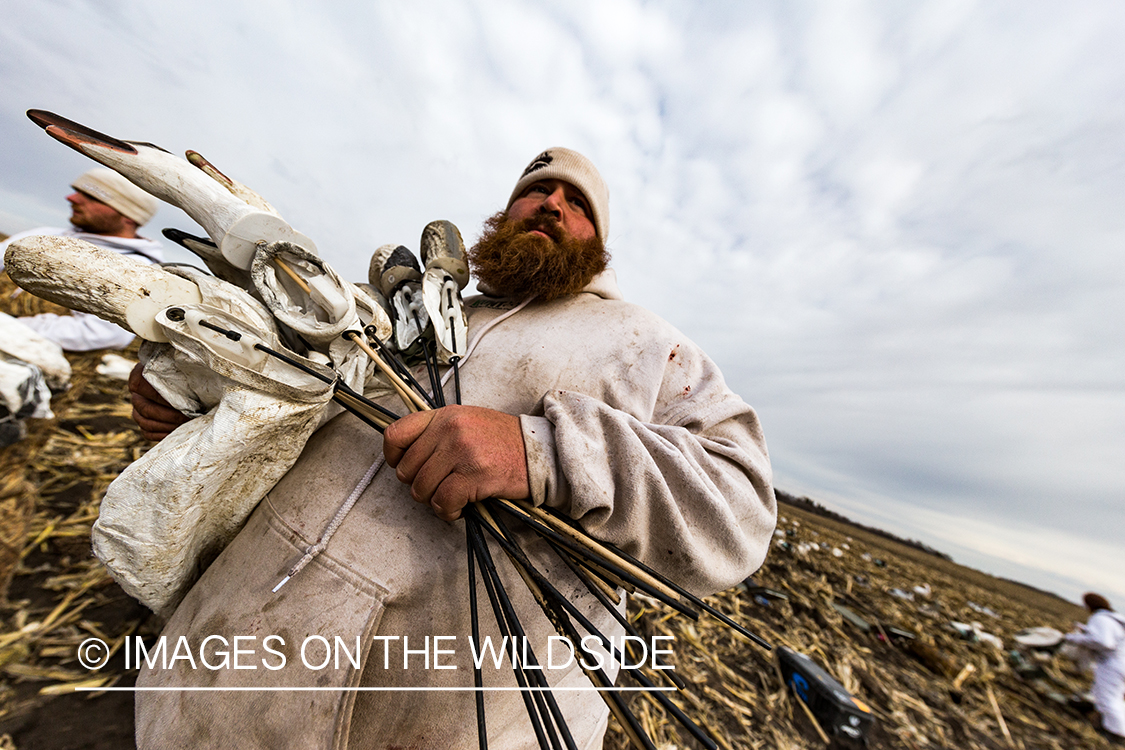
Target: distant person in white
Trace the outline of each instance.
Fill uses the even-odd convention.
[[[1101,716],[1103,732],[1118,744],[1125,744],[1125,617],[1113,611],[1106,599],[1098,594],[1088,593],[1084,597],[1084,603],[1091,614],[1085,626],[1079,625],[1077,630],[1067,635],[1067,640],[1083,647],[1093,654],[1095,664],[1093,689],[1094,703]]]
[[[71,184],[75,192],[66,197],[72,209],[69,228],[42,227],[15,234],[0,244],[0,269],[3,269],[3,254],[10,243],[23,237],[45,235],[76,238],[122,254],[143,263],[156,263],[164,261],[161,243],[138,236],[137,231],[157,212],[159,201],[110,169],[97,168],[84,173]],[[68,351],[86,351],[105,348],[124,348],[133,340],[133,333],[90,314],[76,311],[69,315],[47,313],[19,318],[20,322]]]

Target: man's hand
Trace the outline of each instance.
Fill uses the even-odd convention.
[[[160,441],[178,426],[189,421],[189,417],[174,409],[143,377],[143,365],[137,364],[131,372],[128,381],[131,401],[133,408],[132,417],[148,440]]]
[[[513,500],[527,498],[530,494],[525,451],[519,417],[480,407],[449,406],[432,411],[417,412],[403,417],[389,426],[384,433],[384,452],[388,463],[397,470],[397,479],[411,486],[411,496],[416,502],[429,504],[440,518],[449,521],[458,519],[465,504],[495,496]]]

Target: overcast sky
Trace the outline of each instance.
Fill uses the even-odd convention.
[[[927,542],[965,563],[1075,598],[1094,588],[1125,609],[1125,210],[1125,7],[1118,2],[665,2],[602,0],[553,6],[515,2],[192,2],[0,0],[0,233],[66,223],[68,182],[93,163],[49,138],[23,115],[30,107],[50,110],[117,137],[151,141],[177,153],[192,148],[267,197],[348,278],[364,281],[371,250],[389,241],[415,246],[428,220],[450,218],[473,240],[483,218],[501,208],[525,163],[548,145],[576,147],[597,162],[611,188],[610,246],[625,296],[663,315],[703,345],[763,420],[780,488],[807,495],[854,518]],[[198,230],[179,210],[165,207],[150,226]]]

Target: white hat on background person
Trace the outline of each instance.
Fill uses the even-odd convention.
[[[132,183],[127,179],[111,169],[103,168],[96,168],[83,173],[70,185],[76,190],[109,206],[136,223],[139,228],[149,221],[159,208],[160,201]]]

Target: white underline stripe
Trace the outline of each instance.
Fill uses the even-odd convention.
[[[531,688],[507,687],[476,688],[472,687],[76,687],[74,692],[221,692],[262,691],[271,692],[286,691],[309,692],[325,691],[340,692],[412,692],[416,691],[435,692],[572,692],[677,692],[677,687],[610,687],[606,688],[584,687]]]

